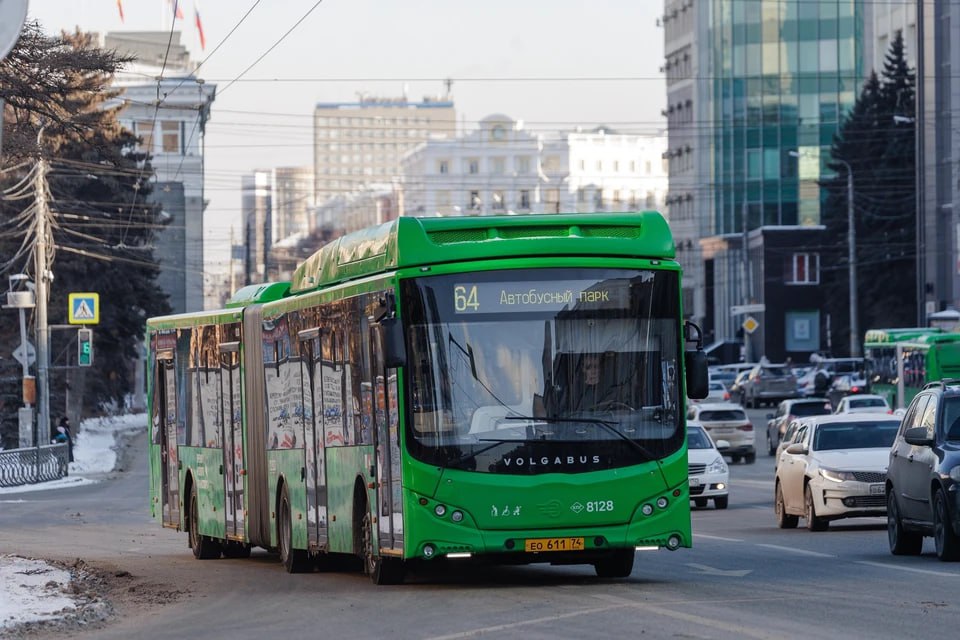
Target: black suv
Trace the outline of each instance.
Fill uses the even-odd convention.
[[[914,398],[904,416],[891,450],[886,480],[888,539],[891,552],[895,555],[920,555],[924,536],[933,536],[935,543],[937,556],[944,561],[960,560],[960,380],[948,379],[941,382],[930,383]]]

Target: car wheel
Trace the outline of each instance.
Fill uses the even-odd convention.
[[[808,530],[813,531],[823,531],[827,530],[829,523],[826,519],[816,516],[815,507],[813,501],[812,490],[808,484],[805,488],[804,517],[805,517]]]
[[[751,453],[744,456],[744,460],[746,464],[752,464],[754,463],[756,458],[756,454],[755,453]]]
[[[728,496],[718,496],[713,499],[714,505],[716,509],[726,509],[728,506]]]
[[[632,573],[635,556],[635,549],[616,550],[612,555],[602,558],[594,563],[595,571],[598,577],[605,578],[621,578],[628,577]]]
[[[767,438],[768,454],[771,456],[775,455],[776,451],[776,447],[768,431]]]
[[[731,459],[732,463],[736,464],[740,462],[742,456],[738,455],[731,455]]]
[[[799,519],[796,515],[787,514],[781,487],[778,481],[776,485],[775,496],[775,512],[778,528],[785,529],[792,529],[797,527]]]
[[[699,508],[703,508],[707,506],[708,502],[708,498],[694,498],[694,502],[695,506]]]
[[[954,532],[950,520],[946,498],[943,489],[937,489],[934,498],[933,528],[937,557],[943,561],[955,561],[960,559],[960,538]]]
[[[893,555],[920,555],[922,548],[923,536],[915,532],[909,532],[904,529],[895,495],[892,486],[887,496],[887,521],[888,541],[890,550]]]

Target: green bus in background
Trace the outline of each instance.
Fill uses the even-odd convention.
[[[152,318],[147,323],[152,514],[163,526],[186,531],[196,558],[246,557],[254,546],[276,551],[290,573],[329,567],[336,556],[355,556],[376,584],[401,582],[410,563],[505,562],[590,563],[601,577],[629,576],[637,550],[690,547],[691,535],[684,397],[705,397],[707,375],[699,328],[682,320],[680,274],[668,225],[657,212],[421,219],[405,218],[344,236],[323,247],[296,270],[290,282],[244,287],[223,310]]]
[[[885,396],[892,408],[905,408],[926,383],[947,378],[960,378],[960,333],[947,332],[935,327],[921,328],[901,328],[868,330],[865,335],[864,353],[871,392]]]

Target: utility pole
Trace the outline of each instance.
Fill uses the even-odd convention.
[[[749,279],[748,231],[748,203],[744,201],[742,207],[742,261],[743,265],[742,298],[742,304],[746,305],[750,304]],[[751,362],[751,346],[750,333],[743,327],[744,345],[744,362]]]
[[[856,273],[857,258],[856,251],[856,233],[854,213],[854,191],[853,176],[851,166],[845,161],[837,159],[847,168],[847,194],[848,242],[849,263],[848,272],[849,285],[850,345],[851,357],[861,357],[858,316],[858,297]]]
[[[49,439],[50,429],[49,379],[49,333],[47,311],[49,292],[49,284],[52,275],[48,261],[49,219],[46,195],[46,178],[48,167],[42,153],[41,142],[43,126],[37,134],[38,162],[35,179],[36,241],[35,245],[36,289],[36,312],[38,407],[38,429],[36,443],[39,448],[40,441]]]

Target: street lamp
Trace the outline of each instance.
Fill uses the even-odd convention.
[[[847,208],[848,230],[847,234],[848,244],[849,311],[850,317],[850,351],[852,357],[860,357],[861,353],[858,320],[858,305],[856,271],[856,233],[854,215],[854,193],[852,168],[848,162],[838,157],[833,157],[832,160],[841,164],[845,167],[847,174]],[[790,156],[800,158],[801,154],[796,151],[789,151]]]

